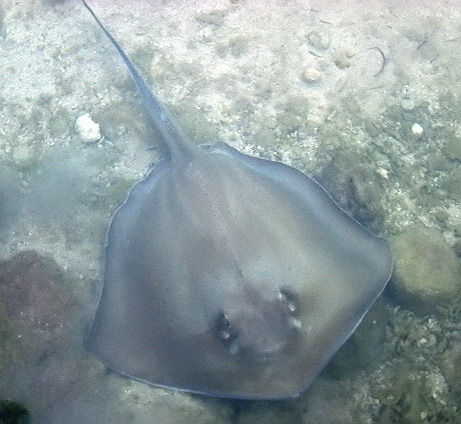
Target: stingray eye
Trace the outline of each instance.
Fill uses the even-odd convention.
[[[215,320],[214,329],[218,337],[223,341],[227,343],[232,341],[236,337],[232,328],[229,317],[225,313],[221,312],[217,316]]]
[[[299,312],[299,301],[297,295],[290,290],[285,288],[280,288],[279,291],[278,297],[284,308],[286,312],[290,315],[297,315]]]

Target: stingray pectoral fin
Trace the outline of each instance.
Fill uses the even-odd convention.
[[[151,334],[150,325],[154,325],[151,321],[156,299],[154,287],[150,287],[145,277],[146,270],[138,260],[148,247],[135,244],[140,237],[138,233],[149,226],[149,222],[143,221],[143,206],[161,209],[160,205],[156,204],[161,183],[171,170],[172,164],[170,160],[164,158],[152,169],[146,178],[132,187],[125,202],[118,208],[112,219],[107,235],[105,256],[106,256],[104,283],[96,314],[86,341],[87,348],[97,354],[104,363],[116,371],[129,376],[142,376],[145,369],[155,368],[156,355],[141,355],[150,350]]]
[[[391,275],[393,263],[388,243],[365,228],[337,205],[326,191],[314,180],[297,170],[281,163],[250,157],[224,144],[209,148],[210,153],[229,156],[243,164],[259,176],[264,176],[268,182],[267,187],[272,187],[272,191],[280,194],[287,215],[296,216],[305,235],[305,241],[299,245],[297,259],[290,269],[296,269],[296,274],[287,279],[290,289],[299,296],[301,313],[299,317],[307,348],[305,357],[299,362],[295,377],[301,375],[304,381],[303,385],[298,379],[299,392],[310,383],[336,351],[353,332],[371,306],[384,289]],[[273,228],[277,228],[277,224],[272,218]]]
[[[372,290],[377,291],[379,296],[388,281],[392,272],[393,264],[389,246],[387,241],[369,231],[340,207],[320,184],[299,170],[279,162],[256,158],[242,153],[224,143],[220,143],[206,148],[209,152],[231,156],[252,169],[257,173],[280,185],[285,190],[305,203],[306,207],[315,218],[318,224],[323,225],[337,235],[337,249],[342,247],[348,250],[354,250],[367,261],[369,267],[373,268],[374,280],[367,283],[367,287],[373,286]]]

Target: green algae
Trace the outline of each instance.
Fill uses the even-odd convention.
[[[407,424],[434,423],[455,423],[457,418],[456,400],[450,394],[443,378],[436,368],[432,368],[426,364],[419,364],[410,361],[402,360],[388,365],[385,375],[378,375],[376,384],[372,386],[372,394],[380,401],[381,407],[376,423],[380,424],[403,423]],[[449,402],[443,400],[449,398]]]
[[[440,318],[426,317],[422,318],[400,308],[390,309],[390,321],[385,344],[389,355],[384,358],[383,364],[370,375],[370,388],[372,396],[377,400],[379,407],[374,422],[381,424],[402,423],[414,424],[445,423],[455,424],[459,422],[459,412],[460,396],[459,385],[454,382],[460,372],[455,370],[459,364],[461,347],[457,338],[461,308],[456,300],[452,302],[445,302],[440,311]]]

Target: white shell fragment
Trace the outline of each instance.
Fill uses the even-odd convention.
[[[314,68],[307,68],[303,73],[303,75],[302,76],[305,81],[310,82],[317,82],[321,77],[321,72]]]
[[[87,113],[78,117],[75,123],[75,128],[83,142],[89,143],[98,141],[101,137],[100,127],[98,123],[94,122],[90,115]]]
[[[418,138],[422,135],[424,131],[421,125],[417,124],[419,123],[414,123],[411,128],[411,131],[414,137]]]

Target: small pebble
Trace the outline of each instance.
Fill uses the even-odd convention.
[[[424,130],[423,130],[422,126],[417,123],[414,123],[411,128],[411,131],[413,135],[417,138],[418,138],[422,135]]]
[[[376,171],[378,174],[379,175],[384,178],[386,179],[390,178],[388,176],[388,170],[385,169],[380,167]]]
[[[413,109],[414,109],[415,105],[414,101],[412,99],[408,98],[405,98],[401,100],[401,105],[403,109],[409,111]]]
[[[88,113],[78,117],[75,123],[75,127],[79,135],[83,142],[88,143],[94,142],[98,141],[101,137],[100,126],[95,122]]]
[[[321,73],[321,72],[314,68],[307,68],[303,73],[303,75],[302,76],[305,81],[310,82],[315,82],[319,80],[322,74]]]

